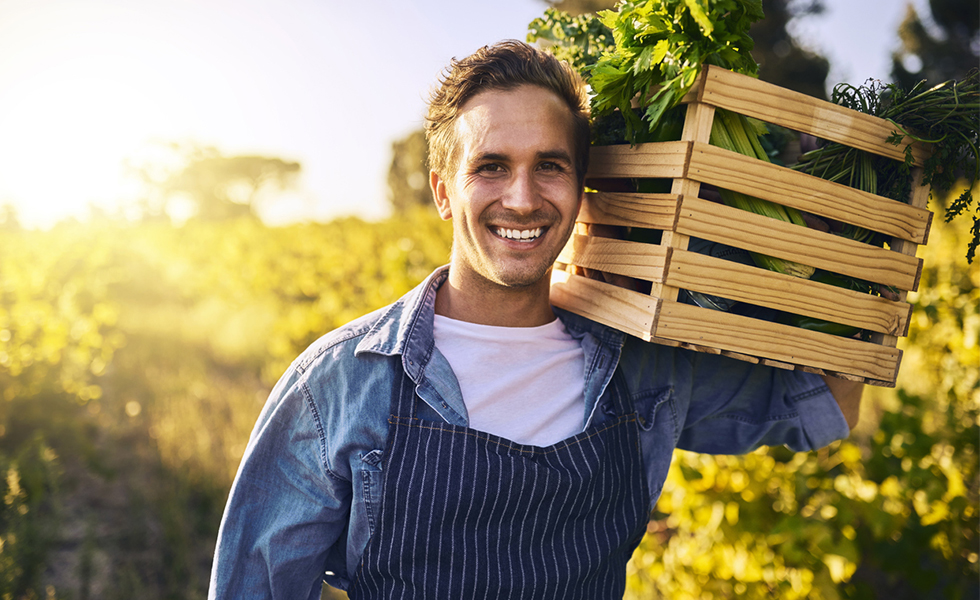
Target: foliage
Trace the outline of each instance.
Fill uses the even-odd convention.
[[[753,75],[757,74],[757,64],[750,53],[754,44],[748,34],[750,25],[763,17],[761,0],[647,0],[635,2],[625,1],[618,3],[615,11],[599,12],[598,19],[612,34],[616,49],[602,54],[582,75],[593,91],[591,102],[593,120],[618,110],[626,120],[627,140],[633,143],[645,131],[654,131],[665,112],[677,105],[694,84],[703,64],[716,65],[738,72]],[[582,17],[582,23],[576,25],[577,34],[554,39],[564,43],[567,49],[561,51],[571,56],[580,52],[589,58],[593,53],[588,34],[592,30],[603,31],[589,21],[596,17]],[[553,11],[546,14],[544,23],[535,20],[528,39],[534,42],[541,32],[554,30],[547,19],[558,19],[555,27],[561,27],[566,18]],[[632,110],[634,102],[639,102],[643,119]]]
[[[861,425],[851,438],[816,453],[791,454],[783,449],[762,449],[743,457],[707,456],[678,451],[648,533],[630,565],[630,597],[707,598],[976,598],[978,591],[978,543],[976,523],[980,517],[978,459],[980,395],[980,276],[950,258],[968,233],[962,224],[937,226],[926,252],[921,291],[910,296],[915,308],[897,389],[867,391]]]
[[[752,55],[759,65],[759,79],[822,99],[826,97],[825,80],[829,71],[828,59],[800,47],[786,29],[790,20],[804,18],[822,13],[825,9],[822,0],[763,0],[762,4],[765,17],[751,26],[749,34],[754,42]],[[552,7],[570,15],[578,16],[610,9],[616,4],[613,0],[563,0],[556,2],[548,2]]]
[[[429,186],[428,157],[428,149],[424,130],[419,129],[392,143],[392,158],[387,176],[388,200],[395,213],[399,215],[420,207],[436,212]]]
[[[23,444],[12,457],[0,451],[0,598],[35,598],[40,596],[42,574],[45,564],[46,553],[53,540],[55,521],[53,501],[56,494],[60,472],[56,455],[37,435]]]
[[[103,246],[80,251],[91,242],[88,234],[77,229],[59,228],[48,234],[43,254],[31,245],[36,235],[23,231],[3,235],[3,251],[0,255],[0,344],[0,389],[6,401],[46,394],[64,394],[84,403],[101,395],[101,390],[93,379],[104,372],[114,353],[125,341],[113,327],[118,317],[118,308],[105,300],[107,292],[117,275],[118,248]],[[0,428],[5,426],[6,413],[0,413]]]
[[[296,355],[320,335],[361,314],[397,299],[448,258],[450,230],[432,211],[413,210],[396,219],[372,224],[353,218],[272,229],[251,218],[214,222],[190,221],[180,228],[164,223],[122,223],[64,224],[48,232],[22,231],[0,237],[0,466],[7,486],[0,512],[0,581],[19,598],[58,596],[114,598],[204,598],[220,513],[250,431],[272,384]]]
[[[543,17],[533,20],[528,26],[527,41],[532,42],[543,41],[548,43],[552,53],[558,58],[565,61],[577,72],[586,77],[602,55],[615,50],[615,44],[611,30],[593,15],[584,15],[574,16],[554,8],[547,8]]]
[[[929,85],[935,85],[947,80],[964,78],[969,71],[977,66],[980,50],[976,42],[980,25],[980,4],[972,0],[929,0],[930,17],[928,28],[912,4],[908,4],[906,16],[898,30],[901,46],[892,56],[892,77],[899,86],[908,89],[925,79]]]

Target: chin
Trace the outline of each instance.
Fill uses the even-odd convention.
[[[498,271],[492,279],[495,282],[505,287],[518,289],[523,288],[530,288],[541,284],[542,281],[550,281],[551,264],[546,267],[535,269],[518,269]]]

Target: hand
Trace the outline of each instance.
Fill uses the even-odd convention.
[[[861,399],[865,385],[865,383],[846,380],[832,376],[824,375],[822,377],[838,404],[851,431],[857,425],[859,418]]]

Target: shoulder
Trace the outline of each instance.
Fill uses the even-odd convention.
[[[324,335],[312,344],[295,360],[291,369],[295,383],[299,388],[309,409],[321,420],[326,431],[335,430],[350,418],[369,419],[375,415],[384,422],[388,412],[390,391],[401,367],[400,353],[383,353],[363,349],[372,345],[396,308],[397,303],[374,311]]]
[[[619,365],[629,388],[634,395],[647,395],[651,393],[659,395],[666,390],[671,390],[673,396],[685,397],[699,371],[697,353],[686,349],[644,341],[627,335],[620,357]]]
[[[274,389],[263,411],[257,429],[266,430],[266,423],[289,432],[287,438],[292,447],[301,447],[312,441],[319,461],[330,475],[341,480],[351,481],[353,464],[361,456],[382,444],[386,436],[391,392],[401,357],[357,352],[357,345],[375,328],[390,306],[372,312],[320,337],[296,358]]]
[[[300,374],[306,374],[312,370],[317,370],[334,367],[342,367],[344,360],[353,360],[357,345],[361,342],[366,335],[374,329],[383,318],[393,310],[394,304],[373,311],[323,335],[304,350],[292,364],[291,369]]]

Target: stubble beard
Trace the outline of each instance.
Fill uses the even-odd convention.
[[[506,256],[496,258],[473,250],[475,245],[462,248],[454,246],[453,253],[454,261],[461,252],[464,265],[468,264],[478,279],[483,281],[487,288],[503,288],[519,291],[541,286],[546,289],[550,284],[548,277],[554,263],[571,234],[575,221],[565,224],[561,232],[554,229],[562,224],[560,217],[554,217],[547,233],[548,237],[558,236],[561,242],[552,249],[548,256],[542,257],[538,254],[518,264]],[[479,227],[487,229],[487,223],[492,222],[490,216],[480,220]],[[530,223],[541,223],[540,219],[535,221],[528,219]]]

